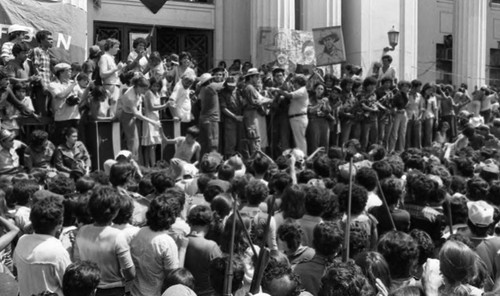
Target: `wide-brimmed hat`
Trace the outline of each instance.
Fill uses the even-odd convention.
[[[206,83],[206,82],[213,78],[213,76],[209,73],[206,73],[202,74],[199,78],[198,76],[198,80],[201,86],[202,85]]]
[[[56,72],[57,74],[57,72],[69,69],[71,69],[71,65],[70,65],[66,63],[59,63],[54,66],[55,73]]]
[[[28,33],[29,32],[27,27],[20,25],[16,24],[12,24],[8,29],[8,34],[10,34],[14,32],[24,32]]]
[[[468,211],[468,217],[471,222],[475,225],[482,227],[486,227],[494,222],[494,208],[485,201],[479,200],[481,201],[469,202],[467,203]]]
[[[257,68],[250,68],[244,76],[245,78],[247,77],[256,75],[260,75],[260,73]]]
[[[320,34],[320,38],[318,43],[322,45],[324,45],[324,40],[327,38],[331,38],[335,41],[332,42],[336,42],[340,39],[337,33],[330,31],[322,31]]]
[[[3,130],[0,130],[0,142],[8,139],[13,139],[15,138],[15,134],[14,134],[9,131],[5,129],[1,129]]]

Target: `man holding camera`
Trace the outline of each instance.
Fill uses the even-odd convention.
[[[76,85],[75,81],[71,79],[72,70],[70,65],[66,63],[60,63],[54,66],[56,80],[49,84],[49,90],[52,96],[52,110],[54,117],[54,126],[55,128],[53,136],[53,142],[56,146],[65,142],[62,132],[65,127],[73,127],[78,128],[78,125],[80,117],[79,109],[78,108],[79,100],[74,91]]]

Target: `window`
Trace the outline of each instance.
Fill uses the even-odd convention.
[[[490,55],[489,76],[489,84],[492,86],[500,87],[500,49],[490,49]]]
[[[452,84],[453,55],[452,50],[452,35],[448,35],[444,37],[444,42],[441,44],[436,44],[436,83]]]

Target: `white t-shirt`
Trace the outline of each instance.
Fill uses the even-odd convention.
[[[117,68],[114,57],[110,55],[110,54],[106,52],[101,57],[98,64],[99,66],[101,78],[104,85],[109,84],[120,85],[120,80],[118,75],[118,71],[115,72],[108,77],[107,78],[103,78],[103,72],[108,72],[113,69]]]
[[[147,226],[142,228],[131,242],[130,246],[133,260],[136,268],[136,276],[132,283],[131,290],[131,294],[135,296],[140,296],[161,295],[161,290],[163,282],[168,271],[175,269],[179,267],[178,252],[177,246],[173,238],[167,234],[167,231],[162,231],[154,232]]]
[[[190,90],[185,88],[182,84],[182,80],[179,80],[176,84],[170,97],[175,100],[175,109],[177,114],[182,122],[189,122],[193,120],[191,109],[192,109],[190,96],[189,98]]]
[[[103,226],[85,225],[79,231],[76,238],[75,248],[75,261],[80,260],[86,260],[95,262],[101,270],[101,280],[98,287],[102,289],[107,289],[111,288],[124,287],[124,279],[121,271],[132,267],[133,265],[129,247],[124,233],[120,230],[110,226]]]
[[[291,93],[292,97],[288,112],[288,115],[292,115],[304,113],[305,115],[307,112],[307,108],[309,104],[309,99],[306,87],[302,87],[297,90]]]
[[[19,240],[15,250],[13,260],[18,272],[19,291],[21,296],[29,296],[38,294],[44,291],[49,291],[57,294],[63,296],[62,287],[63,276],[66,268],[71,262],[68,252],[64,248],[61,242],[56,238],[50,235],[34,234],[22,236]]]

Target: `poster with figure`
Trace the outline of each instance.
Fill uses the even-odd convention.
[[[262,27],[259,31],[257,46],[257,67],[264,65],[271,69],[278,67],[285,69],[286,73],[295,72],[298,65],[315,65],[315,60],[314,45],[312,31],[303,31],[288,29],[266,27]]]
[[[314,28],[313,31],[314,40],[316,57],[316,65],[319,66],[338,64],[346,61],[345,49],[345,45],[343,37],[342,30],[341,26],[332,26],[334,27]]]

